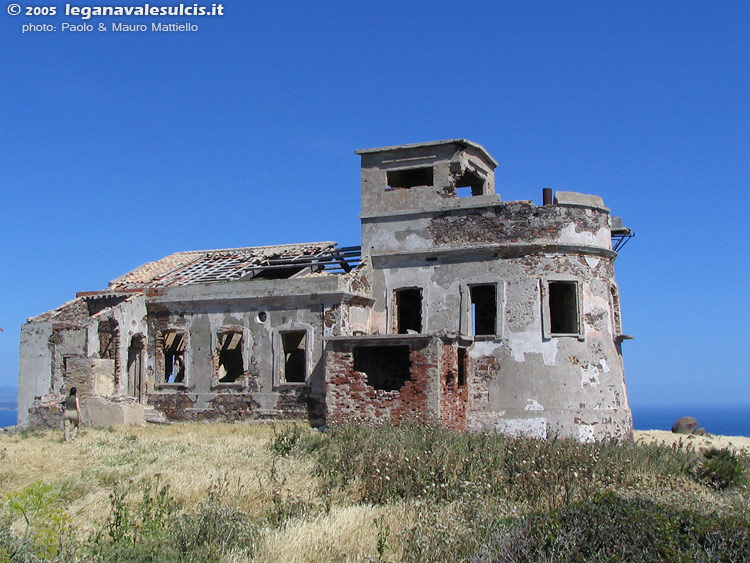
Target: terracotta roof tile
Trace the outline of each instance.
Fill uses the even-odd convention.
[[[179,252],[146,264],[110,282],[108,290],[121,290],[148,287],[164,287],[238,280],[253,273],[260,266],[269,265],[271,260],[292,261],[297,258],[310,257],[335,248],[336,242],[316,242],[310,243],[196,251]]]

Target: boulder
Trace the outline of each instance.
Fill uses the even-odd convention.
[[[681,417],[676,420],[671,429],[672,433],[685,434],[691,434],[695,432],[698,428],[698,423],[696,419],[692,417]]]

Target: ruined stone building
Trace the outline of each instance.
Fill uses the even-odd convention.
[[[621,354],[623,335],[614,264],[618,248],[631,234],[596,196],[546,190],[541,207],[528,201],[503,202],[495,190],[495,161],[480,145],[459,139],[355,151],[361,158],[361,247],[340,247],[333,242],[181,252],[144,265],[112,281],[105,290],[80,293],[59,308],[30,319],[22,328],[19,376],[19,423],[24,426],[59,424],[59,401],[70,386],[77,386],[84,414],[96,423],[131,423],[158,417],[174,420],[304,419],[316,426],[351,420],[378,421],[433,420],[455,429],[488,430],[542,437],[557,435],[586,441],[608,437],[627,438],[633,433]]]

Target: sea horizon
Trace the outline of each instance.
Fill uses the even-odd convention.
[[[654,405],[631,406],[635,430],[661,430],[670,431],[673,424],[680,416],[692,416],[698,421],[699,427],[705,428],[707,433],[730,436],[745,436],[750,437],[750,406],[684,405],[672,405],[663,407]],[[17,421],[17,410],[0,410],[0,428],[15,425]]]
[[[706,432],[713,434],[731,436],[750,436],[750,405],[695,405],[677,405],[659,406],[655,405],[631,406],[635,430],[662,430],[671,431],[672,426],[677,419],[684,416],[692,417],[697,420],[699,427],[705,428]]]

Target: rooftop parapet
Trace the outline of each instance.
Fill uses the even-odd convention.
[[[538,206],[529,201],[511,201],[471,208],[460,207],[418,214],[394,214],[387,218],[362,219],[363,255],[409,254],[450,251],[470,253],[491,248],[494,253],[511,254],[545,251],[557,251],[567,248],[609,254],[612,249],[609,215],[603,206],[562,205]]]
[[[609,208],[605,206],[602,198],[598,196],[567,191],[557,191],[555,194],[554,201],[555,205],[575,207],[584,207],[605,210],[603,211],[610,212]]]

